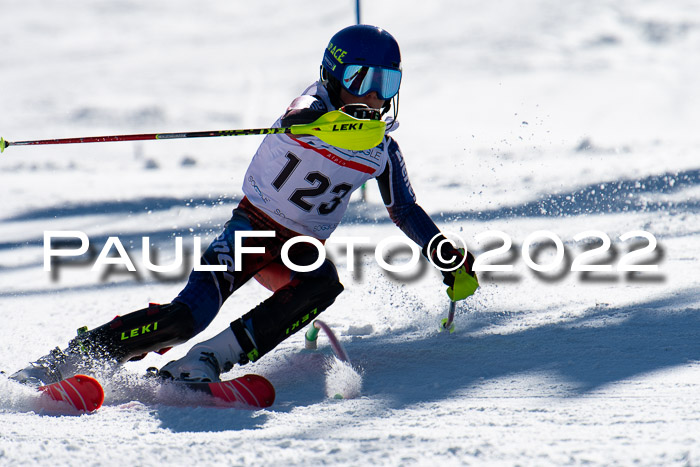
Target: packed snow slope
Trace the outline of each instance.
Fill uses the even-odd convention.
[[[233,369],[227,377],[255,371],[277,386],[277,402],[269,409],[252,411],[207,405],[196,407],[153,390],[140,375],[185,353],[189,344],[126,366],[121,373],[103,376],[106,405],[93,415],[61,416],[36,410],[36,394],[0,376],[0,465],[120,465],[127,459],[137,465],[423,465],[700,464],[700,332],[698,262],[700,251],[700,90],[700,7],[691,0],[537,0],[408,2],[387,0],[363,3],[362,20],[388,29],[401,43],[404,67],[397,138],[419,202],[444,230],[459,234],[487,264],[513,264],[513,271],[481,273],[482,288],[457,308],[454,334],[437,331],[448,302],[438,274],[429,268],[395,278],[380,268],[370,248],[349,266],[342,245],[328,245],[347,291],[322,316],[339,337],[354,367],[338,366],[323,334],[317,351],[304,350],[302,334],[295,335],[257,363]],[[317,75],[323,50],[334,32],[354,22],[354,2],[102,1],[59,2],[26,0],[4,2],[0,32],[0,136],[10,141],[117,134],[211,130],[269,126]],[[150,302],[169,302],[185,283],[195,236],[205,244],[219,232],[241,196],[242,176],[260,137],[145,142],[9,147],[0,157],[0,369],[10,373],[69,340],[80,325],[96,326]],[[373,245],[401,232],[389,221],[374,183],[369,183],[365,202],[357,194],[336,236],[370,236]],[[48,272],[44,271],[44,231],[84,231],[90,239],[90,253]],[[253,282],[240,289],[198,340],[213,336],[268,295]],[[139,272],[92,266],[109,237],[118,237]],[[142,238],[148,236],[158,265],[175,259],[175,237],[184,238],[185,266],[160,276],[147,270],[142,259]],[[649,265],[658,270],[631,273],[621,270],[624,264]],[[609,266],[606,272],[574,272],[579,264]]]

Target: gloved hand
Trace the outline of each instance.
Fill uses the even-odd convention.
[[[478,280],[475,273],[472,269],[475,258],[470,252],[466,252],[466,259],[463,261],[465,257],[465,253],[463,249],[457,249],[451,242],[446,241],[445,237],[439,237],[432,242],[432,249],[429,253],[429,258],[434,264],[442,269],[443,283],[448,286],[446,292],[452,301],[456,301],[463,300],[474,294],[479,286]],[[457,267],[462,262],[461,266]]]

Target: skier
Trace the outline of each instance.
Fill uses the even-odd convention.
[[[382,199],[392,220],[406,235],[423,249],[423,254],[446,271],[442,272],[449,296],[454,301],[471,296],[479,285],[471,268],[474,258],[468,252],[466,257],[448,241],[416,201],[398,144],[387,134],[382,143],[368,151],[353,151],[332,147],[313,136],[267,135],[257,150],[245,174],[243,187],[244,197],[221,233],[202,255],[201,265],[226,265],[226,271],[193,271],[181,293],[169,304],[156,304],[120,317],[92,330],[79,333],[64,350],[58,348],[13,375],[13,379],[36,385],[54,382],[89,368],[96,363],[120,363],[141,358],[151,351],[162,352],[197,335],[211,323],[223,304],[238,288],[254,277],[275,293],[213,337],[193,346],[184,357],[166,364],[158,373],[161,377],[194,382],[220,381],[220,375],[236,365],[258,360],[332,304],[343,289],[334,264],[327,258],[315,271],[295,272],[287,268],[281,260],[281,250],[286,241],[304,234],[324,242],[337,226],[347,207],[351,193],[371,178],[377,179]],[[312,122],[328,111],[340,109],[359,118],[382,118],[393,108],[393,119],[389,116],[388,130],[395,129],[399,89],[402,75],[400,50],[395,38],[382,28],[366,25],[354,25],[343,29],[333,36],[323,55],[320,78],[295,99],[276,123],[275,127]],[[296,265],[312,265],[319,256],[316,247],[301,241],[289,249],[289,259]],[[274,237],[250,236],[243,239],[241,247],[258,248],[260,252],[244,254],[237,269],[234,258],[236,232],[274,231]]]

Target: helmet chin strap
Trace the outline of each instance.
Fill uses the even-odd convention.
[[[343,106],[342,100],[340,98],[340,84],[334,77],[329,74],[325,68],[321,64],[320,70],[321,82],[324,86],[328,92],[331,103],[334,107],[338,109]]]
[[[382,116],[389,112],[393,105],[394,110],[393,115],[395,121],[398,113],[399,95],[398,91],[397,94],[388,101],[387,99],[382,107]]]

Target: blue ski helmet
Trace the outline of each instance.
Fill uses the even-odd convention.
[[[369,25],[353,25],[343,29],[333,36],[324,53],[322,64],[322,77],[331,84],[329,91],[339,93],[340,89],[333,89],[341,86],[352,95],[361,96],[374,91],[380,99],[388,101],[398,94],[401,80],[401,58],[399,46],[393,36],[386,31],[378,27]]]

